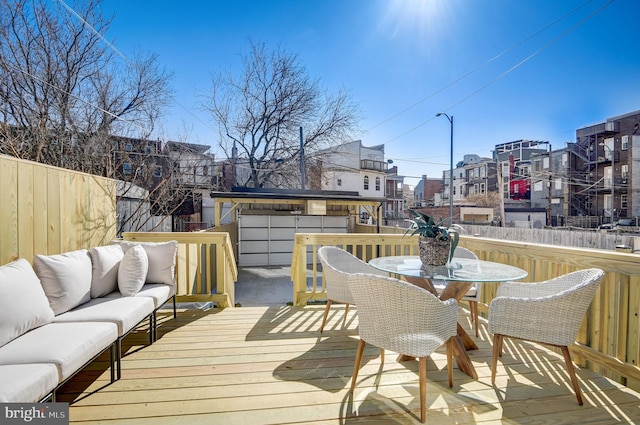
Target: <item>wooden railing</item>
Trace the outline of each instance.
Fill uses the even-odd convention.
[[[178,252],[176,262],[176,293],[178,302],[215,302],[219,308],[231,307],[235,306],[235,283],[237,279],[237,271],[236,262],[229,234],[225,232],[126,232],[122,234],[124,240],[144,242],[160,242],[174,240],[178,241]]]
[[[630,253],[519,242],[476,237],[462,236],[459,245],[473,250],[481,259],[514,265],[528,271],[529,275],[525,281],[540,281],[583,268],[597,267],[605,270],[605,278],[590,307],[575,345],[571,349],[578,364],[588,367],[635,390],[640,390],[640,369],[637,364],[640,359],[640,256]],[[365,261],[379,256],[394,255],[417,255],[417,244],[415,238],[404,237],[400,234],[296,234],[292,262],[291,276],[294,286],[294,305],[304,305],[311,299],[326,299],[325,284],[318,267],[317,250],[320,246],[327,245],[342,247]],[[480,311],[486,315],[489,303],[494,297],[499,283],[486,283],[483,287]]]

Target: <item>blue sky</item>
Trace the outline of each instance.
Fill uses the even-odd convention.
[[[209,115],[200,109],[201,98],[211,88],[211,75],[220,70],[233,70],[241,67],[239,55],[247,52],[249,38],[296,54],[310,76],[319,79],[322,87],[330,91],[347,90],[363,115],[360,138],[365,146],[385,144],[385,153],[413,185],[422,174],[438,179],[449,166],[449,123],[445,117],[434,118],[439,111],[454,116],[454,162],[460,161],[467,152],[490,157],[494,145],[520,139],[549,141],[557,149],[575,138],[575,129],[618,115],[640,109],[640,1],[634,0],[231,0],[223,1],[103,0],[102,12],[115,17],[106,37],[128,58],[137,50],[158,54],[160,62],[173,74],[176,105],[170,109],[160,137],[178,140],[187,133],[189,142],[210,144],[214,153],[221,155],[217,147],[217,133]]]

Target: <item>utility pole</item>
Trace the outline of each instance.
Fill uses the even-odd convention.
[[[505,215],[504,198],[503,178],[502,171],[502,164],[498,157],[498,179],[499,189],[500,205],[501,227],[505,227],[505,219],[506,219]]]
[[[436,115],[436,117],[445,116],[450,123],[450,158],[449,181],[449,226],[453,225],[453,137],[454,125],[453,116],[449,116],[448,114],[441,112]]]
[[[548,188],[548,198],[547,219],[547,225],[551,227],[552,211],[552,175],[550,171],[549,175]]]
[[[303,129],[301,125],[300,130],[300,161],[301,183],[301,189],[305,191],[305,163],[304,152],[303,133]]]

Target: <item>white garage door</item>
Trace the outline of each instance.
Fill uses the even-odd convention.
[[[291,264],[295,233],[347,233],[348,225],[348,216],[279,216],[239,215],[239,266],[287,266]]]

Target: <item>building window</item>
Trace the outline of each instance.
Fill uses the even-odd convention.
[[[153,176],[158,178],[161,177],[162,177],[162,170],[160,166],[156,166],[154,170]]]
[[[125,146],[125,151],[130,152],[132,151],[133,147],[131,143],[126,143]]]
[[[381,187],[381,181],[380,177],[376,177],[375,180],[375,189],[376,191],[380,191]]]
[[[152,149],[151,146],[147,145],[145,148],[145,152],[146,154],[150,154],[152,153]]]
[[[624,195],[621,195],[621,209],[627,209],[628,207],[628,197],[625,193]]]
[[[364,190],[369,190],[369,177],[365,175],[364,178]]]
[[[628,178],[628,166],[627,164],[623,164],[621,167],[621,176],[624,181],[626,181]]]
[[[627,135],[623,136],[622,135],[621,144],[621,149],[623,150],[627,150],[629,145],[629,136]]]
[[[131,163],[123,163],[123,174],[128,175],[130,175],[132,171],[132,168]]]
[[[341,187],[342,185],[342,180],[343,179],[339,178],[337,180],[337,186]]]

